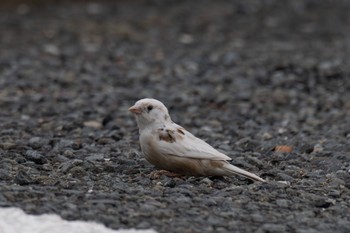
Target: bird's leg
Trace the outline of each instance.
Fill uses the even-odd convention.
[[[163,175],[174,178],[175,177],[182,177],[182,175],[168,171],[164,170],[155,170],[150,173],[150,179],[158,179]]]

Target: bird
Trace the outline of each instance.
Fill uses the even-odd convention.
[[[140,147],[147,161],[159,169],[168,172],[169,176],[173,175],[196,176],[227,176],[240,175],[254,181],[267,182],[258,176],[229,163],[231,158],[215,149],[210,145],[192,134],[181,126],[172,121],[167,108],[161,101],[150,98],[139,99],[133,106],[127,109],[135,116],[139,132]]]

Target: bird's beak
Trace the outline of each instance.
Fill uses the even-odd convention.
[[[141,114],[142,111],[141,110],[138,106],[137,108],[134,104],[134,106],[130,107],[128,110],[133,113],[136,114]]]

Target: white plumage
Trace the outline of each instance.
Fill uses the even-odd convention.
[[[266,181],[256,175],[232,165],[228,162],[231,158],[215,149],[207,143],[193,135],[182,127],[172,122],[167,109],[160,101],[153,99],[146,98],[138,101],[129,109],[136,117],[140,135],[140,145],[146,159],[152,164],[161,169],[185,175],[210,176],[229,176],[235,174],[241,175],[253,180],[264,182]]]

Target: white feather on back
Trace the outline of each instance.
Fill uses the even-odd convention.
[[[167,155],[184,157],[191,158],[199,159],[218,160],[231,160],[231,158],[224,154],[218,151],[204,141],[196,137],[189,132],[185,130],[180,126],[174,123],[170,125],[166,125],[166,130],[174,131],[176,140],[175,142],[169,142],[156,138],[157,142],[153,144],[155,150],[162,154]],[[179,128],[184,134],[179,133],[178,130]]]

